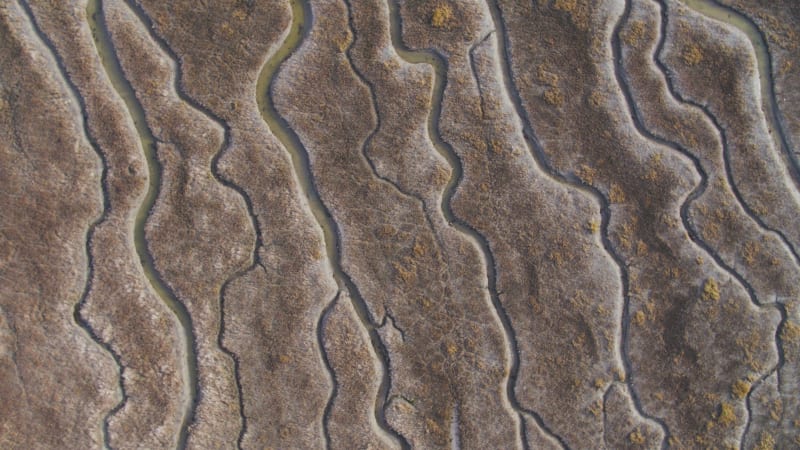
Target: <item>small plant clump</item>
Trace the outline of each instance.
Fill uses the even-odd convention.
[[[646,443],[646,439],[644,435],[639,429],[635,430],[629,434],[629,439],[632,444],[639,445],[643,445]]]
[[[552,87],[545,90],[544,94],[544,98],[547,103],[553,106],[562,106],[564,102],[564,96],[558,87]]]
[[[716,420],[723,426],[729,426],[733,424],[736,419],[736,415],[733,407],[731,404],[723,402],[721,405],[719,414]]]
[[[629,29],[623,34],[623,39],[627,45],[632,46],[638,43],[643,39],[645,32],[645,26],[644,22],[638,20],[631,22]]]
[[[716,301],[720,299],[720,292],[719,287],[717,283],[713,278],[709,278],[705,283],[703,287],[702,299],[707,301],[712,300]]]
[[[786,341],[795,341],[800,339],[800,325],[791,321],[787,321],[784,326],[780,334],[781,338]]]
[[[703,59],[703,54],[701,50],[696,44],[691,44],[685,48],[682,54],[682,59],[687,65],[692,66],[699,64]]]
[[[449,5],[445,4],[438,4],[434,9],[431,19],[431,25],[437,28],[445,28],[449,26],[453,18],[453,13],[452,9]]]
[[[759,441],[754,448],[754,450],[774,450],[776,443],[774,437],[770,434],[765,432],[764,434],[763,432]]]
[[[751,385],[748,381],[744,380],[738,380],[733,383],[731,390],[733,397],[740,400],[745,398],[748,393],[750,389]]]

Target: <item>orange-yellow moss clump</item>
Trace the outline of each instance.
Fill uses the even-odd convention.
[[[632,444],[638,445],[642,445],[646,443],[646,441],[645,437],[641,431],[639,430],[635,430],[629,434],[629,439]]]
[[[713,278],[709,278],[705,283],[703,287],[702,300],[719,300],[720,296],[720,292],[719,287],[717,283]]]
[[[800,325],[790,321],[787,321],[784,326],[781,332],[781,338],[786,341],[795,341],[800,339]]]
[[[729,426],[733,424],[736,420],[736,415],[734,409],[732,405],[728,403],[722,403],[717,421],[723,426]]]
[[[448,27],[453,18],[453,13],[452,8],[448,5],[444,4],[440,4],[435,7],[431,19],[431,23],[434,27],[441,28]]]
[[[750,389],[751,385],[748,381],[744,380],[738,380],[733,383],[731,390],[733,396],[737,399],[744,399],[748,393]]]
[[[682,54],[682,58],[685,63],[690,66],[693,66],[699,63],[703,60],[703,56],[702,52],[698,46],[694,44],[691,44],[685,48]]]
[[[772,435],[768,433],[763,433],[759,442],[754,448],[754,450],[774,450],[776,442]]]
[[[635,313],[633,318],[633,322],[637,325],[641,326],[645,323],[646,319],[646,316],[644,312],[640,310]]]

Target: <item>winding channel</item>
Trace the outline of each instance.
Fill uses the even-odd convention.
[[[632,89],[625,72],[622,54],[621,30],[630,20],[632,1],[626,1],[625,9],[615,28],[612,39],[612,49],[614,57],[615,76],[628,106],[629,114],[635,127],[641,135],[682,155],[691,161],[701,180],[682,202],[679,213],[684,228],[691,241],[712,258],[716,265],[734,279],[745,289],[751,302],[760,309],[773,307],[781,314],[781,320],[775,332],[775,339],[778,355],[778,363],[752,384],[746,395],[745,404],[747,418],[741,440],[743,446],[749,431],[753,418],[752,395],[765,379],[780,370],[784,363],[785,359],[780,333],[787,317],[786,308],[779,303],[768,305],[759,298],[754,289],[745,277],[724,261],[715,249],[701,237],[690,217],[689,206],[704,195],[708,186],[708,174],[697,156],[677,143],[648,128],[642,121],[643,113],[633,98]],[[655,56],[660,54],[664,46],[666,27],[662,17],[658,18],[663,21],[658,24],[660,36],[651,56],[656,67],[667,80],[666,73]],[[726,169],[729,186],[735,186],[730,178],[730,171]],[[671,86],[667,85],[668,92],[674,96]],[[723,159],[728,158],[723,147]]]
[[[298,183],[307,199],[307,203],[316,221],[323,232],[327,257],[340,290],[348,293],[354,308],[362,324],[368,332],[375,353],[381,360],[383,375],[374,410],[375,418],[381,429],[397,442],[404,449],[411,449],[409,442],[389,425],[385,415],[385,409],[391,386],[391,377],[389,353],[378,333],[378,329],[387,324],[388,314],[381,323],[376,322],[354,282],[344,270],[341,263],[341,245],[339,228],[328,209],[322,201],[318,190],[314,182],[308,153],[297,135],[283,117],[276,110],[271,91],[279,69],[298,48],[309,35],[313,24],[312,10],[308,0],[289,0],[292,13],[292,22],[287,36],[281,46],[265,63],[259,75],[256,86],[256,96],[262,118],[276,138],[280,141],[290,155],[292,164]],[[326,444],[330,444],[327,434],[327,421],[337,389],[335,374],[331,373],[334,388],[323,418]],[[320,348],[321,353],[325,352],[324,348]]]
[[[509,349],[510,366],[504,389],[508,402],[519,418],[518,433],[524,450],[530,447],[527,437],[525,416],[532,418],[542,431],[559,443],[562,448],[568,448],[564,440],[550,429],[540,415],[534,411],[524,408],[516,397],[515,392],[520,363],[520,354],[516,334],[511,324],[510,318],[499,298],[497,286],[497,266],[487,238],[452,212],[451,201],[463,177],[463,164],[453,148],[441,135],[439,128],[444,94],[448,77],[448,60],[433,49],[415,50],[408,49],[402,39],[402,21],[397,0],[388,0],[390,15],[390,31],[393,48],[403,60],[412,64],[427,64],[433,67],[435,75],[432,89],[431,108],[427,123],[428,135],[434,147],[450,166],[452,173],[443,191],[440,208],[447,222],[462,234],[470,239],[479,249],[486,266],[488,291],[491,299],[491,306],[502,326],[506,343]],[[470,48],[469,57],[471,63],[473,49],[491,36],[492,31]],[[479,84],[476,76],[475,81]]]
[[[752,20],[743,13],[728,6],[720,4],[715,0],[681,0],[681,2],[699,14],[734,27],[746,35],[751,44],[756,58],[762,107],[770,134],[786,165],[795,187],[800,189],[800,162],[796,154],[792,150],[781,122],[781,113],[776,100],[771,64],[771,55],[765,40],[764,34]]]
[[[96,48],[106,73],[114,88],[124,102],[137,131],[148,167],[148,189],[137,212],[134,222],[134,244],[144,273],[153,291],[175,315],[181,324],[185,341],[185,369],[184,373],[186,405],[178,439],[178,448],[185,448],[188,432],[188,427],[194,415],[198,390],[197,352],[191,316],[183,303],[178,300],[174,292],[168,287],[155,267],[153,257],[149,251],[145,233],[145,225],[159,195],[161,182],[162,168],[157,156],[155,139],[151,131],[147,126],[144,111],[134,92],[133,88],[123,74],[121,66],[116,56],[113,42],[107,29],[101,6],[101,0],[89,0],[87,4],[86,15],[95,43]]]

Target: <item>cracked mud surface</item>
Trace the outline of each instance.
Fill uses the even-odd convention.
[[[800,449],[800,8],[794,0],[227,0],[214,2],[137,0],[11,0],[0,4],[0,396],[0,449],[510,448],[527,449]]]

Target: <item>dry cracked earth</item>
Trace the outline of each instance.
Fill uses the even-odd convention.
[[[3,0],[0,15],[0,449],[229,449],[238,448],[429,449],[791,449],[800,447],[800,3],[792,0]]]

